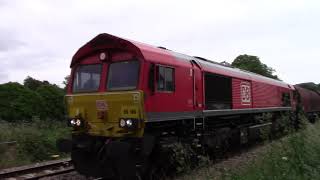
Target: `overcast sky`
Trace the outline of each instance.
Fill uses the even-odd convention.
[[[74,0],[54,0],[50,1],[40,0],[0,0],[0,83],[11,81],[22,82],[28,75],[40,80],[45,80],[60,85],[64,78],[70,71],[69,67],[71,59],[76,50],[99,33],[108,33],[157,46],[162,46],[186,54],[200,56],[217,61],[226,61],[231,62],[240,54],[257,55],[262,62],[276,69],[276,74],[283,80],[292,84],[312,81],[320,84],[320,1],[297,0],[244,0],[202,1],[172,0],[146,1],[130,0],[124,1],[118,0],[88,1]]]

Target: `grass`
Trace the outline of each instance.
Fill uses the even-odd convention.
[[[33,163],[36,162],[53,159],[52,155],[66,156],[66,154],[59,153],[56,147],[56,140],[62,137],[65,137],[69,135],[70,131],[66,126],[66,123],[53,121],[43,121],[39,120],[31,123],[11,123],[0,121],[0,142],[15,141],[17,142],[14,144],[0,144],[0,169],[10,167]]]
[[[212,164],[208,167],[202,167],[187,174],[177,179],[190,180],[188,179],[207,180],[212,179],[233,180],[293,180],[319,179],[320,175],[320,122],[317,123],[312,125],[310,124],[305,125],[304,129],[298,132],[294,132],[283,138],[268,144],[266,150],[258,155],[258,157],[248,162],[244,161],[242,166],[238,166],[227,169],[216,169]]]
[[[292,134],[276,143],[272,145],[269,151],[265,156],[261,158],[260,162],[256,162],[254,165],[250,166],[245,170],[241,172],[235,172],[225,178],[226,179],[234,179],[238,180],[257,179],[266,180],[272,179],[291,180],[318,179],[320,176],[320,132],[319,130],[320,126],[320,122],[315,125],[308,125],[305,130],[297,133]]]

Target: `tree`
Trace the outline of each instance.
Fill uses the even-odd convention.
[[[43,85],[53,85],[51,84],[47,81],[46,80],[42,81],[37,80],[29,76],[27,76],[24,80],[24,86],[34,91],[38,89],[36,88],[38,88]],[[52,84],[56,86],[58,85]]]
[[[61,83],[64,84],[64,90],[67,90],[67,87],[70,79],[70,75],[68,75],[63,79],[65,80]]]
[[[40,81],[28,76],[24,81],[24,85],[15,82],[11,82],[4,84],[0,84],[0,119],[8,121],[31,120],[36,116],[42,119],[47,119],[60,120],[64,119],[65,112],[64,111],[64,105],[63,96],[65,95],[65,91],[56,85],[55,84],[51,84],[47,81]]]
[[[272,74],[276,71],[273,68],[269,67],[265,64],[264,64],[260,61],[259,57],[250,55],[243,54],[245,55],[240,55],[233,61],[231,65],[234,67],[236,67],[245,70],[259,74],[267,77],[279,80],[278,76]]]
[[[39,87],[36,91],[36,93],[42,97],[43,101],[43,107],[42,112],[45,118],[49,119],[62,120],[64,117],[64,106],[63,99],[65,92],[64,94],[64,90],[55,85],[50,84],[48,85],[43,85]]]
[[[26,79],[24,79],[24,86],[30,89],[31,90],[35,90],[43,84],[43,82],[35,79],[29,76],[28,75]]]
[[[10,83],[2,84],[0,86],[0,119],[9,121],[26,120],[31,120],[33,116],[43,117],[43,100],[40,95],[18,83],[8,82]]]

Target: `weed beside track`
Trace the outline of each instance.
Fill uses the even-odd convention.
[[[219,162],[200,167],[177,178],[177,180],[191,180],[195,179],[200,180],[216,179],[229,180],[267,180],[274,179],[285,180],[318,179],[320,175],[320,121],[315,124],[309,124],[300,131],[292,133],[285,137],[271,142],[265,142],[265,145],[255,147],[249,151]]]
[[[0,142],[15,142],[13,143],[6,143],[0,144],[0,169],[18,166],[22,165],[31,164],[35,162],[39,162],[54,159],[55,155],[66,157],[67,155],[59,153],[56,147],[56,140],[63,137],[67,137],[70,133],[70,130],[66,127],[66,123],[62,122],[50,121],[42,121],[38,120],[40,121],[25,123],[9,123],[4,121],[0,121]]]

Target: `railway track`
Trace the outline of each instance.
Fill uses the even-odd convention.
[[[15,180],[27,179],[27,180],[44,178],[49,177],[55,176],[68,173],[75,171],[70,158],[65,159],[49,161],[46,162],[23,166],[0,170],[0,179]]]

